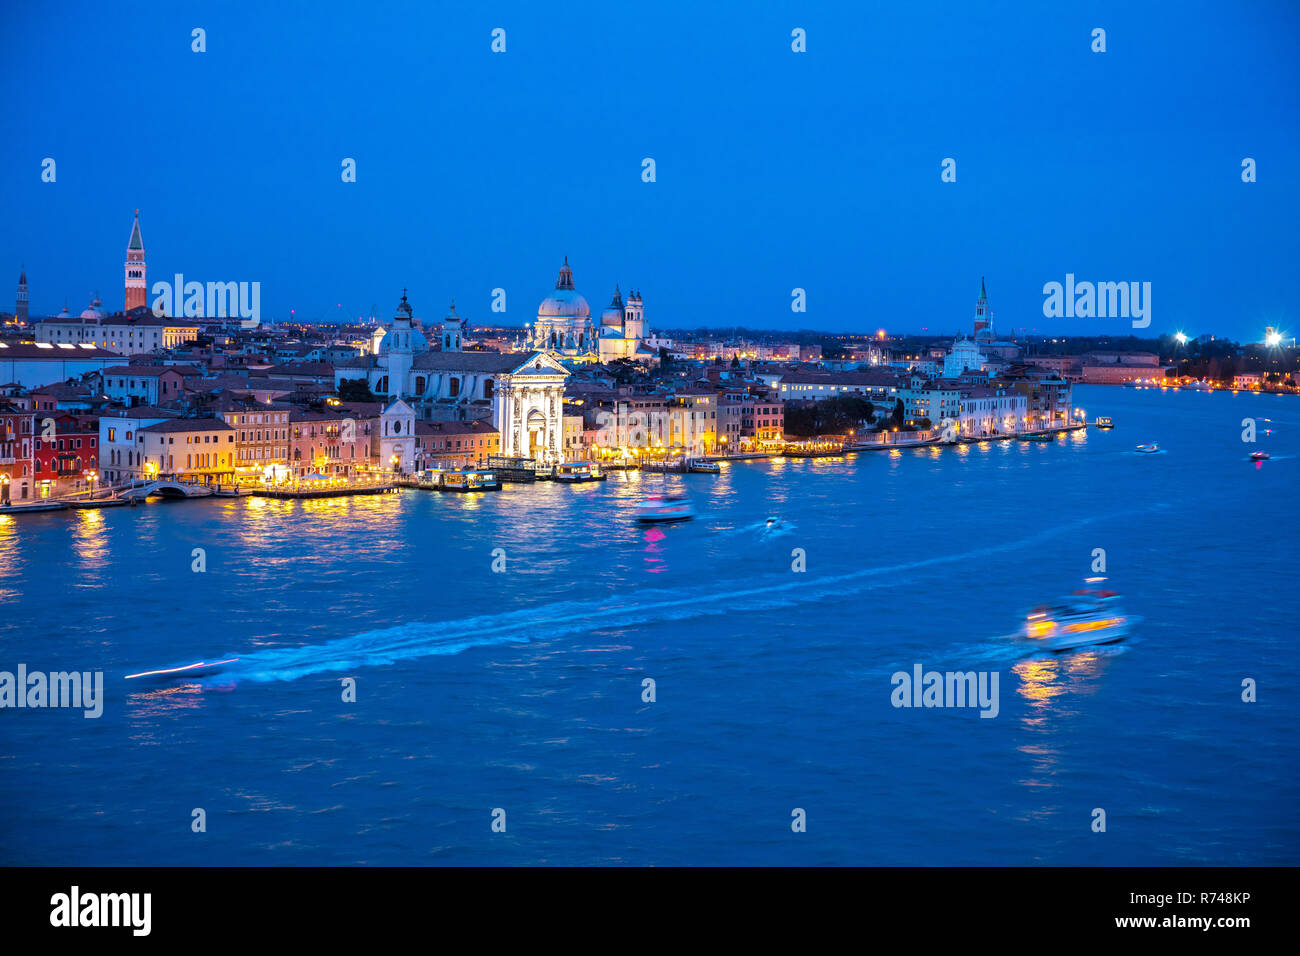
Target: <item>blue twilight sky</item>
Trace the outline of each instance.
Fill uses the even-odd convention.
[[[1128,319],[1043,319],[1043,284],[1074,272],[1079,280],[1152,282],[1152,333],[1179,329],[1260,340],[1265,324],[1300,332],[1299,4],[1294,2],[938,3],[340,3],[20,3],[4,0],[0,171],[5,227],[0,236],[0,309],[9,310],[20,264],[26,264],[34,315],[81,310],[98,289],[107,307],[122,308],[122,265],[134,208],[140,207],[150,280],[261,281],[263,318],[389,315],[406,285],[418,316],[440,318],[451,298],[471,321],[525,323],[551,288],[564,255],[596,315],[618,284],[642,291],[649,325],[947,332],[968,327],[982,274],[999,328],[1088,333],[1129,331]],[[207,53],[191,53],[191,28],[205,28]],[[793,288],[807,289],[807,313],[791,313]],[[1256,159],[1258,182],[1241,182],[1242,158]],[[943,158],[957,160],[957,182],[939,181]],[[495,287],[506,289],[506,314],[489,312]],[[357,183],[341,182],[343,158],[356,158]],[[506,54],[490,52],[494,27],[506,29]],[[807,53],[791,52],[793,28],[807,30]],[[656,160],[657,182],[642,183],[642,158]],[[1091,52],[1093,28],[1106,29],[1106,53]],[[44,158],[56,159],[56,183],[40,181]]]

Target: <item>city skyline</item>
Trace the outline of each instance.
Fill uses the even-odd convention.
[[[591,8],[560,18],[522,7],[420,14],[400,31],[381,13],[358,25],[342,14],[301,23],[280,11],[262,11],[256,31],[235,13],[84,10],[66,24],[60,43],[119,46],[139,52],[108,71],[74,62],[50,72],[51,42],[30,10],[6,12],[16,49],[3,66],[6,123],[21,144],[0,159],[15,228],[0,239],[0,258],[14,278],[26,268],[33,316],[80,312],[97,290],[111,312],[132,211],[140,207],[152,273],[261,283],[263,316],[307,320],[387,314],[402,286],[434,313],[453,298],[472,324],[524,325],[563,255],[592,303],[630,282],[644,290],[648,319],[659,328],[875,329],[944,335],[965,324],[975,282],[987,275],[997,328],[1033,334],[1130,335],[1126,318],[1045,319],[1043,286],[1072,274],[1096,280],[1152,283],[1151,335],[1181,331],[1257,342],[1268,325],[1294,333],[1297,266],[1288,224],[1300,209],[1293,184],[1297,134],[1279,119],[1295,113],[1297,76],[1281,41],[1296,13],[1272,4],[1244,22],[1217,11],[1190,11],[1181,19],[1105,6],[1077,24],[1029,8],[926,16],[913,12],[751,10],[743,19],[695,10],[687,22]],[[65,121],[69,102],[129,117],[99,130]],[[492,53],[493,29],[506,29],[506,52]],[[1096,27],[1108,31],[1105,53],[1091,50]],[[806,53],[791,50],[793,29],[806,31]],[[1244,158],[1257,163],[1257,182],[1242,182]],[[490,310],[496,288],[507,290],[505,313]],[[807,311],[791,311],[792,290],[804,289]],[[955,159],[956,182],[942,182],[943,159]],[[907,38],[908,57],[891,50],[890,36]],[[655,182],[643,182],[643,159],[655,159]],[[193,52],[192,29],[204,29],[204,52]],[[356,182],[343,182],[344,160],[355,160]],[[55,181],[42,181],[44,160],[54,159]],[[329,96],[298,96],[319,83]]]

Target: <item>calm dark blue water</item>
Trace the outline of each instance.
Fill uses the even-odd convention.
[[[1289,398],[1082,388],[1075,404],[1116,419],[1116,430],[1030,443],[724,466],[723,474],[668,478],[694,495],[702,515],[691,523],[646,531],[629,518],[647,480],[634,476],[576,488],[543,484],[473,497],[420,493],[303,503],[247,499],[160,503],[132,509],[0,519],[0,668],[104,670],[107,682],[104,717],[88,721],[76,710],[0,710],[0,862],[27,864],[1237,864],[1298,862],[1295,488],[1300,469],[1300,404]],[[1097,548],[1105,548],[1110,582],[1142,622],[1129,642],[1107,649],[1036,658],[998,638],[1016,628],[1027,606],[1079,587]],[[928,669],[998,671],[1001,712],[991,720],[970,709],[894,709],[890,675],[919,663]],[[123,674],[219,656],[242,658],[230,673],[200,684],[139,690]],[[1275,420],[1255,447],[1240,441],[1245,416]],[[1165,454],[1134,455],[1137,441],[1159,441]],[[1241,702],[1241,681],[1258,681],[1258,702]],[[207,833],[191,833],[192,809],[207,811]],[[191,549],[206,549],[207,572],[191,571]],[[791,832],[793,809],[807,811],[807,833]],[[356,678],[357,702],[341,701],[344,677]],[[493,808],[506,810],[506,833],[491,832]],[[1107,811],[1106,833],[1091,831],[1093,808]],[[807,572],[792,572],[792,548],[805,549]],[[656,702],[641,701],[644,677],[656,680]],[[1261,446],[1274,456],[1258,468],[1246,456]],[[493,549],[505,550],[506,571],[493,573]]]

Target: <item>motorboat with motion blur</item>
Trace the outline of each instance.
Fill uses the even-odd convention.
[[[1157,453],[1160,449],[1158,443],[1151,443],[1149,444],[1141,444],[1137,445],[1136,450],[1138,453],[1149,454]]]
[[[1251,452],[1250,459],[1257,462],[1262,461],[1269,460],[1270,456],[1268,452],[1262,451]]]
[[[173,668],[168,668],[125,675],[125,679],[140,679],[147,683],[151,683],[202,677],[222,672],[225,666],[237,662],[238,657],[210,662],[204,661]]]
[[[1119,594],[1115,591],[1086,587],[1052,603],[1037,605],[1027,613],[1025,624],[1016,635],[1036,648],[1051,651],[1059,651],[1084,646],[1114,643],[1127,638],[1131,627],[1141,619],[1128,615],[1119,607]]]
[[[690,500],[683,496],[652,494],[646,496],[637,506],[635,515],[637,521],[644,523],[663,523],[688,520],[694,516],[694,509]]]

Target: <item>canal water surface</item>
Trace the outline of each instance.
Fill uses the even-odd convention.
[[[469,496],[420,492],[303,502],[215,499],[0,519],[0,669],[103,671],[103,716],[53,709],[0,710],[0,862],[24,864],[1295,864],[1300,843],[1297,808],[1296,490],[1300,467],[1300,403],[1295,398],[1080,387],[1075,404],[1115,419],[1117,428],[1037,442],[867,453],[851,458],[724,464],[721,476],[624,476],[573,488],[546,483]],[[1083,586],[1100,549],[1126,612],[1142,618],[1128,642],[1055,657],[1031,654],[1006,639],[1031,605]],[[998,674],[997,716],[971,708],[894,708],[891,674],[922,669]],[[659,487],[691,495],[699,515],[687,524],[642,528],[631,520],[639,496]],[[227,657],[239,661],[202,682],[139,686],[124,674]],[[1258,444],[1242,443],[1245,417],[1258,419]],[[1163,453],[1139,456],[1135,444],[1155,441]],[[207,832],[192,832],[194,810],[203,809]],[[1256,682],[1256,701],[1242,701],[1245,679]]]

